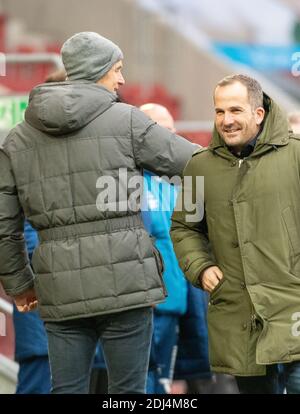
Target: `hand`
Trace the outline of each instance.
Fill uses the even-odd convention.
[[[211,293],[214,288],[218,285],[223,277],[223,273],[222,272],[218,266],[212,266],[207,268],[201,273],[200,278],[202,284],[202,288],[206,291],[210,293]]]
[[[36,294],[34,288],[30,288],[25,291],[21,294],[14,297],[13,298],[15,303],[18,310],[18,311],[23,313],[28,312],[37,308],[38,301],[37,300]]]

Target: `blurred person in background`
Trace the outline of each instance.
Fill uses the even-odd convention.
[[[171,236],[179,263],[186,276],[195,286],[200,287],[210,293],[208,320],[210,360],[213,371],[233,374],[236,378],[240,393],[251,394],[274,394],[280,392],[278,363],[283,363],[286,393],[300,394],[300,370],[299,311],[300,279],[298,275],[300,267],[300,218],[298,212],[300,201],[299,174],[300,158],[300,142],[298,136],[290,132],[287,118],[274,101],[265,94],[257,81],[244,75],[233,75],[225,78],[218,83],[214,92],[215,126],[212,142],[208,148],[196,151],[184,172],[184,176],[193,177],[203,176],[205,181],[202,218],[197,205],[196,215],[186,211],[175,211],[172,218]],[[199,190],[194,179],[191,189],[183,187],[181,191],[191,190],[193,199]]]
[[[51,389],[51,379],[48,354],[48,346],[46,333],[43,322],[40,317],[37,310],[27,313],[23,313],[19,312],[14,303],[13,320],[15,332],[15,359],[19,364],[18,379],[17,383],[16,394],[49,394]],[[24,232],[29,261],[31,262],[33,250],[38,243],[38,239],[36,231],[30,225],[26,220]]]
[[[289,114],[288,115],[288,119],[293,132],[297,134],[300,134],[300,111],[296,112],[293,112]]]
[[[154,309],[154,320],[147,385],[146,389],[148,394],[164,394],[170,392],[177,351],[178,329],[179,316],[185,313],[187,308],[187,283],[178,265],[169,234],[170,220],[178,189],[154,174],[144,169],[143,173],[145,182],[142,209],[142,218],[146,229],[155,242],[157,248],[162,256],[164,264],[163,278],[169,296],[164,303],[156,305]],[[138,108],[159,125],[164,127],[175,133],[174,119],[166,107],[153,103],[147,103]],[[97,349],[91,385],[91,392],[96,393],[105,389],[105,381],[107,377],[103,355],[101,349]]]
[[[152,306],[163,301],[166,295],[162,279],[162,262],[158,252],[151,242],[141,220],[138,199],[131,197],[133,190],[127,186],[129,179],[142,177],[142,168],[170,177],[180,174],[195,148],[191,143],[156,124],[135,107],[117,102],[117,89],[125,83],[122,73],[123,55],[119,47],[109,40],[94,32],[82,32],[73,36],[64,43],[61,51],[68,81],[40,85],[32,90],[24,121],[11,131],[0,149],[0,279],[7,294],[13,298],[19,311],[26,312],[38,307],[45,324],[48,338],[53,393],[87,393],[96,344],[100,340],[108,370],[108,393],[145,393],[152,329]],[[38,232],[40,243],[33,253],[34,276],[24,249],[23,229],[24,215]],[[112,198],[113,190],[106,192],[107,180],[117,196]],[[127,172],[125,179],[119,170]]]
[[[179,329],[179,317],[187,311],[187,283],[178,265],[169,234],[171,216],[175,205],[178,190],[176,186],[170,184],[149,171],[144,170],[145,185],[143,199],[142,218],[146,229],[154,240],[157,248],[162,256],[164,264],[163,278],[167,288],[168,296],[165,302],[154,306],[154,322],[147,387],[147,394],[161,394],[170,393],[176,360]],[[164,106],[153,103],[148,103],[141,106],[140,110],[150,117],[153,121],[175,133],[174,121],[169,111]]]
[[[178,350],[174,375],[175,380],[172,385],[172,393],[181,393],[184,386],[187,394],[237,394],[238,390],[236,382],[233,376],[225,374],[215,373],[210,370],[208,347],[207,314],[208,296],[207,292],[196,288],[189,282],[188,287],[187,312],[179,318],[179,331]],[[186,385],[182,384],[182,379],[186,381]]]

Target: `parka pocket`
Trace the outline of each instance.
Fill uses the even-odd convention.
[[[290,250],[289,255],[290,267],[289,271],[292,276],[299,278],[300,276],[300,244],[299,235],[297,230],[296,221],[294,217],[293,211],[291,207],[287,207],[282,213],[282,215],[289,243],[289,248]]]
[[[213,290],[211,291],[209,299],[209,304],[212,305],[217,305],[226,302],[226,294],[224,297],[224,294],[223,287],[226,281],[225,277],[223,275],[223,277]]]
[[[282,211],[282,215],[291,247],[295,256],[296,256],[300,255],[300,242],[299,235],[297,230],[296,221],[294,217],[293,211],[291,207],[288,207]]]
[[[224,283],[225,281],[224,275],[223,277],[211,292],[210,295],[211,299],[212,297],[213,299],[218,292]]]

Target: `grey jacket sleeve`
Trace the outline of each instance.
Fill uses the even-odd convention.
[[[0,280],[7,294],[11,296],[15,296],[25,291],[33,285],[33,274],[28,261],[28,257],[26,251],[23,231],[24,227],[24,218],[22,209],[20,205],[16,189],[14,177],[11,168],[10,160],[3,150],[0,148]]]
[[[169,177],[177,176],[181,176],[185,166],[190,159],[194,151],[200,147],[160,126],[154,122],[140,110],[133,108],[132,113],[131,126],[134,152],[136,160],[136,164],[140,167],[151,171],[159,175],[165,175]]]

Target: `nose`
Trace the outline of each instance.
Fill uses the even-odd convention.
[[[229,112],[225,112],[223,121],[224,125],[230,125],[234,123],[234,119],[233,115]]]
[[[121,73],[119,74],[118,83],[120,85],[124,85],[125,84],[125,80],[122,74]]]

